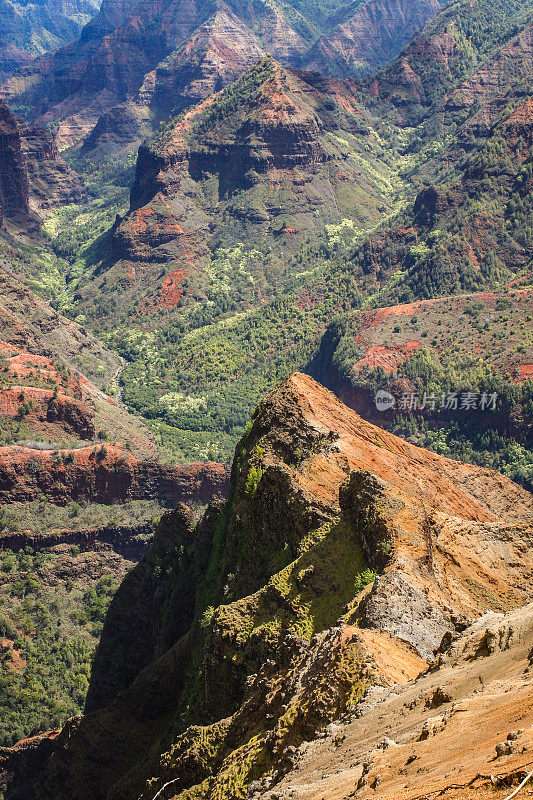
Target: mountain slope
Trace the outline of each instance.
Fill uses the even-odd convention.
[[[310,83],[303,74],[286,71],[274,60],[265,58],[232,86],[168,123],[157,136],[140,147],[128,216],[113,226],[110,256],[105,254],[89,281],[83,278],[76,288],[76,308],[93,319],[97,307],[102,329],[120,313],[121,321],[137,316],[154,316],[158,310],[186,314],[186,310],[206,301],[223,312],[229,302],[237,308],[257,303],[291,277],[285,273],[283,255],[296,249],[310,237],[324,232],[326,224],[350,218],[354,229],[372,226],[391,206],[390,189],[395,177],[387,163],[387,154],[346,85],[315,78]],[[211,254],[218,248],[223,253],[240,255],[239,275],[221,274]],[[240,298],[230,282],[233,277],[238,281]]]
[[[42,219],[50,209],[71,203],[81,204],[86,198],[83,183],[59,156],[51,134],[41,128],[26,125],[12,115],[5,103],[0,103],[0,224],[10,222],[27,227],[32,221],[34,227],[37,220]]]
[[[370,2],[355,3],[355,13],[344,11],[336,15],[349,17],[334,25],[335,17],[329,23],[333,25],[333,30],[321,36],[302,60],[302,65],[305,69],[318,71],[338,78],[357,77],[376,70],[396,57],[410,41],[439,10],[440,6],[439,0],[399,0],[386,4],[379,0],[370,0]]]
[[[247,435],[236,450],[229,503],[223,510],[213,506],[195,530],[186,508],[162,519],[152,550],[123,583],[110,608],[94,667],[86,717],[71,721],[58,737],[28,745],[33,756],[33,790],[27,785],[27,797],[60,799],[153,798],[159,789],[176,798],[218,798],[273,791],[296,760],[296,749],[345,713],[362,713],[374,690],[415,679],[441,644],[482,614],[488,605],[497,611],[514,608],[530,600],[530,495],[498,474],[450,461],[422,450],[362,420],[309,378],[297,373],[261,403]],[[2,753],[6,772],[17,772],[17,759],[26,757],[23,751]]]
[[[9,75],[30,62],[32,58],[46,52],[51,51],[77,38],[83,25],[98,11],[99,0],[37,0],[33,2],[3,0],[0,4],[0,17],[2,21],[0,36],[0,82],[4,81]]]
[[[463,122],[477,101],[484,106],[513,89],[525,96],[531,89],[531,26],[533,10],[530,0],[514,0],[510,3],[494,0],[484,3],[459,0],[444,8],[407,47],[398,59],[366,84],[380,113],[389,113],[402,124],[409,125],[436,115],[443,125]]]
[[[211,315],[198,318],[205,327],[190,333],[181,325],[180,336],[172,337],[173,325],[164,326],[155,341],[170,355],[166,363],[154,364],[148,352],[155,345],[132,339],[129,332],[117,333],[116,341],[130,362],[123,375],[127,400],[144,413],[155,414],[182,429],[194,425],[183,401],[179,414],[163,415],[157,397],[168,386],[193,398],[207,398],[210,430],[225,429],[235,418],[233,401],[248,396],[250,410],[260,393],[291,368],[304,366],[313,357],[317,339],[333,317],[346,311],[357,312],[361,306],[377,307],[460,293],[496,290],[505,302],[509,286],[528,285],[531,268],[531,121],[527,111],[529,104],[516,99],[514,109],[502,109],[502,119],[489,128],[476,125],[477,111],[439,155],[421,164],[430,183],[400,215],[362,240],[347,223],[327,228],[330,259],[323,262],[320,251],[310,249],[288,260],[294,282],[274,300],[226,323]],[[148,391],[154,379],[166,381],[161,390]],[[209,371],[214,359],[218,365],[216,377]],[[240,253],[236,266],[244,261]],[[172,365],[179,364],[179,375]]]
[[[115,0],[105,0],[98,15],[86,26],[78,42],[20,70],[3,88],[4,96],[20,111],[42,126],[56,125],[59,147],[84,145],[84,150],[102,158],[106,153],[135,147],[160,121],[235,80],[258,58],[267,53],[286,65],[318,66],[325,74],[342,77],[362,71],[373,70],[393,57],[438,9],[438,0],[402,0],[392,5],[379,0],[343,8],[335,1],[311,8],[307,3],[260,2],[250,3],[204,0],[192,7],[180,0],[161,0],[151,3],[120,3]]]
[[[113,328],[109,341],[131,362],[122,375],[127,402],[151,419],[155,434],[169,446],[187,441],[193,458],[197,440],[227,454],[259,396],[290,370],[307,365],[325,328],[335,315],[369,305],[377,307],[438,296],[488,290],[503,292],[515,279],[527,286],[530,271],[531,217],[531,133],[528,79],[531,69],[527,1],[504,7],[492,0],[490,13],[456,3],[442,10],[398,60],[371,81],[354,86],[276,67],[278,92],[265,79],[262,91],[243,82],[181,115],[141,148],[129,213],[117,223],[88,271],[86,261],[75,264],[67,302],[72,314],[81,311],[103,331]],[[437,68],[436,49],[448,36],[462,45],[450,51],[449,69],[435,85],[435,98],[405,106],[421,124],[405,128],[401,117],[402,103],[387,96],[386,86],[401,83],[406,62],[426,73]],[[380,93],[372,99],[376,82]]]
[[[501,800],[517,789],[528,774],[523,757],[532,747],[531,680],[524,677],[531,671],[530,650],[533,639],[533,608],[530,603],[526,608],[504,614],[488,613],[464,632],[456,636],[448,649],[437,657],[435,667],[410,684],[374,692],[366,701],[364,712],[359,719],[340,720],[327,731],[325,737],[299,748],[295,765],[277,786],[278,796],[306,800],[347,797],[357,785],[359,796],[387,800],[413,800],[421,796],[435,794],[445,800]],[[273,795],[261,788],[252,796],[257,800],[266,800]],[[508,640],[507,645],[486,645],[493,637],[497,641]],[[465,723],[469,731],[467,748],[464,739]]]
[[[60,723],[82,710],[91,660],[101,629],[102,619],[117,583],[141,557],[161,512],[183,500],[200,505],[225,492],[228,471],[220,464],[163,465],[157,461],[158,450],[153,437],[141,420],[128,412],[123,403],[101,390],[104,386],[109,391],[122,364],[84,327],[64,318],[22,284],[18,277],[0,270],[0,744],[7,744]]]
[[[236,17],[225,3],[204,0],[192,9],[182,0],[161,0],[157,2],[121,4],[113,0],[105,0],[99,13],[84,30],[78,43],[67,47],[23,70],[4,86],[4,94],[18,108],[24,108],[41,125],[59,121],[58,140],[62,145],[81,143],[102,115],[135,95],[141,88],[145,79],[149,92],[152,79],[149,74],[161,64],[161,73],[172,73],[172,79],[178,83],[186,65],[181,62],[188,57],[180,51],[183,47],[191,53],[192,61],[202,62],[205,57],[205,36],[201,31],[201,25],[215,26],[220,34],[227,32],[228,21],[233,32],[229,39],[229,46],[218,50],[217,60],[223,86],[224,76],[249,65],[258,41],[271,54],[287,61],[306,49],[307,43],[313,36],[312,26],[291,6],[277,3],[235,4]],[[70,74],[76,76],[74,85],[68,78]],[[154,113],[158,114],[156,94]]]
[[[533,294],[530,288],[503,293],[479,292],[374,309],[358,315],[350,315],[333,323],[324,336],[317,354],[308,367],[310,374],[333,390],[345,402],[368,419],[439,453],[490,466],[501,471],[529,488],[533,485],[533,430],[531,414],[533,344],[530,324],[533,317]],[[376,397],[379,389],[394,399],[389,407],[377,408]],[[463,401],[468,395],[471,399],[470,404]]]

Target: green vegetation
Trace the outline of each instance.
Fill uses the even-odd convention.
[[[408,379],[410,389],[421,402],[427,397],[425,410],[399,409],[392,421],[384,419],[382,424],[397,434],[443,455],[494,469],[526,486],[533,487],[533,442],[531,437],[533,413],[533,381],[528,380],[519,385],[508,376],[495,373],[489,359],[462,356],[455,351],[437,355],[436,351],[420,348],[399,367],[397,373],[387,376],[381,368],[360,371],[359,375],[349,374],[352,385],[372,394],[379,388],[393,392],[401,400],[403,379]],[[458,411],[441,408],[443,396],[456,392],[459,398],[463,392],[471,392],[477,397],[476,406],[482,396],[489,398],[495,395],[494,410]]]
[[[84,502],[72,503],[67,506],[58,506],[44,501],[37,500],[26,502],[15,502],[4,505],[0,512],[0,522],[3,530],[10,531],[28,530],[37,533],[47,533],[64,529],[77,530],[108,525],[135,526],[141,525],[145,522],[154,522],[159,519],[164,510],[161,504],[156,500],[137,500],[111,505]]]
[[[116,587],[115,578],[106,573],[105,558],[91,554],[93,563],[92,578],[80,565],[91,556],[80,554],[79,547],[60,554],[49,550],[35,552],[29,547],[16,553],[6,550],[0,552],[0,745],[8,746],[21,739],[41,731],[59,727],[69,717],[80,713],[84,705],[93,653],[100,634],[105,613]],[[69,568],[73,577],[65,577],[65,570]]]
[[[438,53],[428,48],[407,47],[407,53],[410,66],[422,82],[423,90],[420,94],[424,99],[419,105],[412,101],[409,109],[410,123],[426,115],[428,108],[465,79],[524,27],[529,23],[533,11],[530,0],[458,0],[449,4],[426,26],[425,33],[428,38],[437,35],[446,35],[452,38],[454,49],[446,59],[438,57]],[[427,122],[434,135],[436,130],[434,119]],[[513,76],[514,81],[524,80],[524,74]],[[392,66],[385,69],[385,74],[396,67]],[[373,102],[376,107],[380,104],[379,99]]]
[[[382,305],[502,287],[516,279],[525,283],[532,235],[529,183],[533,166],[525,147],[506,136],[505,121],[521,98],[510,83],[495,125],[487,137],[470,136],[466,158],[456,157],[458,121],[450,115],[443,121],[437,108],[429,113],[429,104],[469,74],[523,26],[528,4],[522,0],[467,3],[461,0],[445,8],[428,27],[428,35],[445,31],[457,44],[445,66],[422,48],[408,56],[427,81],[427,104],[417,127],[403,128],[380,100],[361,95],[375,116],[358,117],[356,134],[353,119],[332,102],[312,112],[320,115],[324,133],[321,142],[332,162],[352,170],[354,179],[334,183],[341,217],[329,220],[319,207],[300,220],[307,237],[292,250],[284,232],[293,222],[293,197],[279,195],[279,208],[266,237],[239,221],[250,217],[268,220],[265,209],[273,203],[272,189],[255,170],[237,186],[223,184],[207,167],[195,182],[194,201],[202,211],[227,198],[229,205],[217,217],[217,232],[208,255],[182,281],[183,294],[175,308],[157,307],[158,287],[171,266],[143,265],[146,284],[132,300],[125,298],[123,276],[110,268],[110,238],[106,233],[117,211],[122,215],[127,209],[127,187],[133,176],[133,155],[120,164],[80,162],[75,153],[68,157],[84,174],[93,198],[87,210],[60,209],[45,223],[56,257],[66,260],[66,288],[56,299],[61,308],[94,330],[129,362],[121,375],[124,401],[146,420],[165,459],[215,458],[228,461],[248,417],[262,395],[294,369],[305,367],[316,355],[321,336],[334,318]],[[261,88],[279,68],[267,57],[221,94],[192,123],[188,144],[206,154],[222,137],[229,140],[254,111]],[[451,193],[437,214],[430,198],[415,211],[412,202],[418,189],[437,184],[439,201]],[[173,132],[178,117],[163,125],[150,144],[157,153]],[[369,192],[380,212],[371,214],[366,205]],[[430,332],[422,330],[416,334],[430,346]],[[145,306],[145,296],[155,298],[156,305]],[[357,174],[364,175],[364,185],[357,185]],[[291,98],[290,80],[285,89]]]

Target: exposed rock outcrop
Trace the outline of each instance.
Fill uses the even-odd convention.
[[[81,499],[105,504],[132,499],[160,498],[165,503],[191,502],[206,503],[218,494],[224,495],[227,479],[227,470],[222,464],[188,464],[181,466],[166,466],[153,461],[141,461],[126,450],[116,446],[103,444],[71,450],[54,451],[17,446],[0,447],[0,496],[4,502],[32,500],[37,494],[59,505]]]
[[[379,67],[395,58],[410,41],[439,10],[441,6],[438,0],[400,0],[385,3],[380,0],[370,0],[355,6],[355,13],[350,15],[350,8],[341,10],[329,20],[333,30],[320,37],[303,59],[303,63],[306,69],[315,70],[340,78],[359,76],[376,71]],[[342,19],[336,23],[336,16]]]
[[[34,356],[47,358],[79,370],[89,379],[101,386],[103,382],[109,382],[120,366],[120,360],[105,348],[88,330],[63,316],[35,294],[13,275],[4,268],[0,268],[0,338],[17,351],[29,353]]]
[[[533,746],[531,700],[531,649],[533,645],[533,604],[505,613],[487,613],[462,633],[458,633],[430,669],[415,680],[391,688],[369,690],[361,703],[357,717],[340,721],[322,738],[308,744],[299,751],[296,766],[276,785],[277,797],[310,800],[320,797],[358,797],[382,800],[413,799],[433,794],[451,800],[485,800],[508,797],[528,775],[530,753]],[[258,800],[270,800],[272,793],[261,788],[251,796]],[[469,740],[465,747],[465,730]]]
[[[211,254],[214,247],[232,248],[253,241],[257,252],[243,302],[260,303],[285,279],[282,263],[276,269],[276,281],[262,269],[262,251],[271,249],[291,253],[298,249],[310,234],[324,231],[324,223],[337,223],[344,217],[355,217],[362,227],[375,221],[390,205],[390,197],[381,181],[375,179],[374,155],[383,148],[349,85],[286,69],[271,58],[264,58],[229,88],[208,98],[163,126],[160,133],[140,146],[127,216],[117,220],[111,232],[112,255],[105,259],[99,272],[81,286],[76,296],[79,308],[90,316],[103,288],[108,295],[121,297],[119,313],[150,316],[162,309],[168,311],[197,301],[209,291]]]
[[[15,119],[5,104],[0,102],[0,206],[1,216],[0,221],[5,218],[19,217],[29,212],[29,190],[27,174],[25,172],[18,125]]]
[[[132,525],[123,525],[111,523],[99,527],[55,530],[44,533],[36,533],[30,530],[10,531],[3,531],[0,535],[0,549],[17,552],[27,547],[31,548],[36,553],[48,548],[66,545],[79,547],[85,551],[96,550],[109,546],[129,560],[135,563],[140,560],[146,549],[147,543],[153,532],[154,524],[150,521]]]
[[[20,223],[30,221],[32,213],[38,215],[45,210],[69,203],[81,203],[85,198],[85,190],[82,182],[59,156],[51,133],[43,129],[27,126],[12,115],[5,103],[0,101],[0,209],[2,219]]]
[[[205,0],[193,5],[180,0],[134,3],[111,0],[103,3],[99,13],[84,29],[79,40],[31,64],[4,85],[3,95],[33,109],[32,118],[44,127],[49,122],[59,121],[57,136],[60,147],[81,144],[90,133],[89,148],[100,143],[105,151],[113,141],[106,133],[112,128],[118,135],[115,145],[122,146],[139,142],[144,130],[153,129],[168,111],[168,87],[177,92],[172,108],[205,96],[206,90],[219,89],[253,63],[263,50],[287,62],[305,51],[314,38],[314,25],[300,13],[277,3],[233,5]],[[121,112],[129,119],[130,140],[124,139],[114,121]]]
[[[376,103],[382,104],[382,110],[388,109],[400,124],[411,125],[431,115],[438,115],[444,125],[461,124],[478,106],[480,129],[487,133],[497,120],[502,107],[499,102],[510,92],[517,92],[525,97],[527,93],[523,91],[531,77],[533,68],[531,63],[532,29],[526,10],[517,5],[515,25],[512,14],[504,20],[498,36],[492,35],[482,46],[482,52],[475,52],[481,42],[460,38],[455,35],[455,14],[460,18],[460,6],[446,9],[415,38],[408,45],[403,53],[391,64],[367,83]],[[475,8],[472,4],[466,13],[472,14]],[[469,71],[470,77],[462,78]]]
[[[86,717],[71,721],[54,741],[54,748],[29,796],[57,800],[152,799],[165,784],[174,798],[210,798],[271,794],[320,730],[343,741],[342,723],[329,724],[347,712],[363,715],[373,693],[398,693],[397,683],[414,679],[426,666],[446,633],[449,640],[489,606],[497,612],[528,602],[531,588],[531,496],[499,474],[449,460],[420,449],[364,421],[309,378],[296,373],[260,404],[250,429],[236,450],[229,501],[222,509],[213,507],[195,530],[185,508],[163,519],[152,549],[118,591],[109,614],[95,664]],[[383,753],[394,746],[388,742],[379,748]]]

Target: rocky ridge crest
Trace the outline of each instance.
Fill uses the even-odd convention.
[[[361,419],[310,378],[296,373],[262,402],[235,454],[228,504],[211,507],[195,530],[185,508],[164,518],[149,553],[121,587],[110,609],[95,664],[86,716],[70,722],[44,754],[31,798],[154,798],[160,788],[165,798],[210,798],[270,793],[297,760],[299,747],[345,713],[355,713],[372,686],[391,686],[417,678],[443,642],[490,608],[500,612],[528,602],[533,566],[530,559],[531,501],[529,493],[498,474],[424,451]],[[153,631],[140,648],[136,629]],[[154,615],[142,623],[137,608]]]

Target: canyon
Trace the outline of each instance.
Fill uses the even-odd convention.
[[[509,712],[485,705],[490,689],[511,663],[505,680],[515,687],[517,733],[500,764],[502,774],[516,775],[527,756],[531,722],[528,646],[531,636],[531,495],[492,471],[451,461],[418,448],[363,420],[310,378],[295,373],[260,404],[250,429],[236,450],[228,502],[211,506],[196,527],[185,505],[163,517],[150,550],[122,584],[110,606],[95,660],[84,717],[71,720],[59,735],[54,733],[0,752],[5,776],[24,776],[26,797],[82,798],[141,797],[231,797],[341,796],[347,781],[361,798],[370,790],[391,798],[403,776],[400,766],[415,746],[420,763],[446,742],[448,761],[471,786],[491,769],[485,760],[498,743]],[[470,719],[485,714],[484,735],[473,741],[468,762],[463,762],[454,737],[460,707]],[[437,772],[404,772],[402,798],[416,797],[428,780],[450,798],[457,782]],[[328,762],[328,779],[310,776],[323,759]],[[471,692],[481,669],[485,678],[477,696]],[[387,725],[377,731],[374,720],[388,712]],[[348,770],[343,753],[351,745],[352,763]]]
[[[532,397],[532,12],[530,0],[367,0],[351,2],[131,0],[0,2],[0,200],[0,800],[179,800],[392,799],[506,797],[532,769]],[[377,408],[378,393],[393,406]]]

